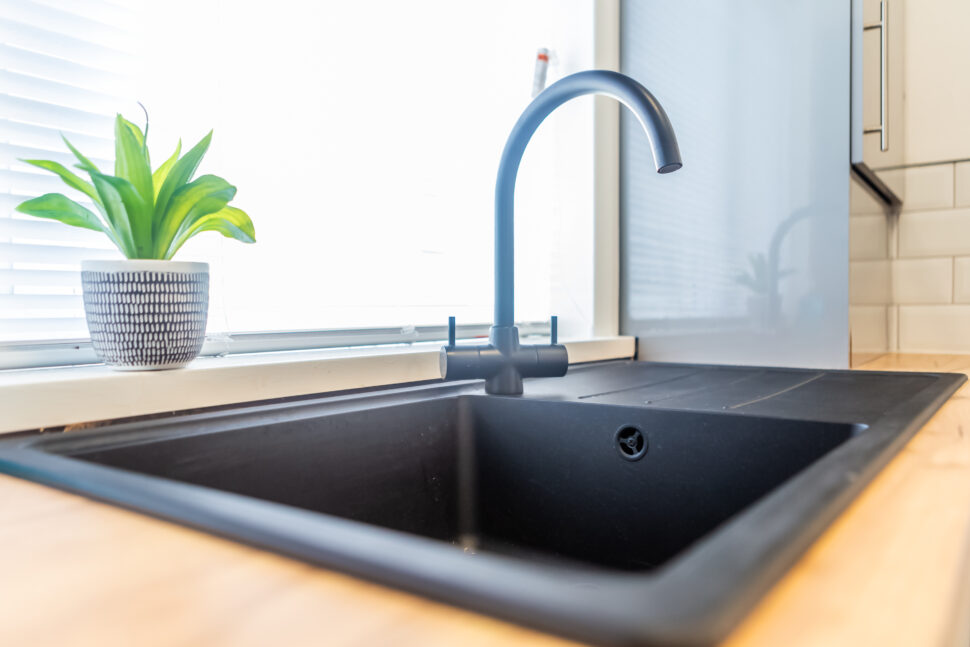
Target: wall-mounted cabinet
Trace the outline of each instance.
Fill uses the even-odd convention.
[[[967,27],[970,23],[970,3],[965,0],[919,0],[906,3],[906,48],[904,57],[906,110],[905,125],[906,150],[905,161],[908,165],[970,159],[970,77],[967,71],[967,62],[970,58],[970,39],[967,35]]]
[[[904,197],[901,186],[890,187],[875,169],[895,168],[906,163],[905,94],[905,34],[903,22],[905,9],[903,0],[853,0],[851,4],[851,161],[855,179],[889,210],[897,210]]]
[[[906,164],[905,93],[905,42],[904,13],[904,0],[862,0],[861,52],[862,130],[862,158],[869,167],[877,169]]]

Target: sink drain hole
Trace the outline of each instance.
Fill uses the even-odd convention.
[[[642,458],[647,452],[648,444],[646,436],[638,427],[628,425],[622,427],[616,432],[615,437],[616,445],[622,457],[632,461]]]

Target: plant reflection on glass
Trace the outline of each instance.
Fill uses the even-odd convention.
[[[738,273],[735,278],[736,282],[747,287],[753,292],[758,295],[768,295],[771,288],[771,277],[766,256],[764,253],[750,253],[748,256],[750,269],[744,272]],[[781,270],[777,272],[777,279],[780,279],[793,273],[793,270]]]

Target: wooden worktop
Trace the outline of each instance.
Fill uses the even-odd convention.
[[[0,645],[263,645],[394,646],[569,645],[566,641],[265,552],[2,474],[0,492]],[[965,386],[939,411],[735,631],[726,643],[732,647],[759,646],[919,645],[970,644],[970,433],[970,388]],[[970,372],[970,355],[888,355],[868,361],[861,369]]]

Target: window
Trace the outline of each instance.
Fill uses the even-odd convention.
[[[298,0],[261,1],[169,0],[163,3],[134,0],[0,0],[0,47],[3,63],[0,103],[0,343],[86,338],[77,272],[81,258],[118,258],[107,242],[90,232],[21,216],[12,210],[20,200],[52,190],[72,194],[55,179],[16,161],[24,156],[68,161],[58,131],[110,169],[113,156],[111,119],[119,111],[137,123],[143,120],[137,99],[149,108],[149,148],[156,164],[170,155],[179,136],[188,147],[213,128],[213,144],[199,172],[215,172],[239,187],[235,203],[253,216],[258,243],[249,247],[210,233],[191,240],[177,258],[211,263],[209,335],[346,329],[399,328],[444,325],[449,314],[470,325],[492,321],[492,218],[494,178],[505,137],[530,97],[535,51],[542,46],[555,51],[548,81],[593,65],[593,0],[469,2],[443,0],[309,3]],[[589,331],[592,265],[593,103],[588,97],[563,106],[538,132],[523,161],[517,189],[517,320],[539,322],[559,313],[565,334]]]

